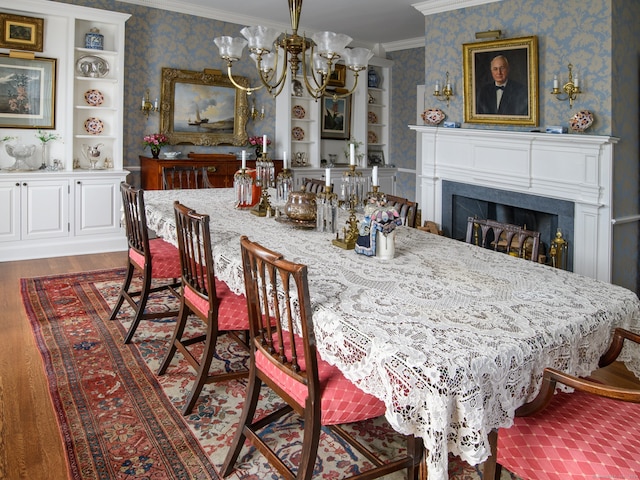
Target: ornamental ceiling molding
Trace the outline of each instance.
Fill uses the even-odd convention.
[[[502,0],[426,0],[426,1],[413,4],[413,7],[420,11],[425,16],[471,7],[497,2]]]

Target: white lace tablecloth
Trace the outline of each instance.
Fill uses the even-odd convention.
[[[293,261],[307,264],[318,348],[323,358],[339,367],[349,379],[387,403],[386,417],[397,431],[422,437],[426,445],[429,480],[447,479],[447,456],[450,451],[471,464],[483,463],[490,451],[487,436],[492,429],[511,426],[515,409],[535,396],[544,367],[553,367],[578,375],[589,375],[610,342],[612,328],[619,326],[640,332],[640,303],[633,291],[414,229],[403,227],[398,228],[395,260],[385,261],[341,249],[330,244],[334,235],[295,228],[233,208],[233,189],[212,189],[184,191],[146,191],[145,196],[149,227],[176,245],[173,208],[174,199],[211,217],[211,228],[216,274],[236,292],[243,292],[239,237],[243,234]],[[640,360],[624,350],[623,357],[633,371],[640,374]]]

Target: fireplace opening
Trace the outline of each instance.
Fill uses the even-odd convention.
[[[468,217],[484,218],[522,226],[540,232],[540,255],[547,255],[547,263],[551,262],[548,255],[550,245],[558,229],[562,232],[563,238],[569,243],[569,251],[567,269],[573,271],[573,262],[571,248],[574,231],[574,203],[567,201],[461,183],[446,181],[442,181],[442,227],[444,234],[458,240],[465,241]]]

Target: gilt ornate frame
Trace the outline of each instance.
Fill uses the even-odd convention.
[[[218,70],[191,71],[164,67],[162,71],[162,78],[160,116],[160,131],[168,137],[170,144],[188,144],[208,146],[219,145],[243,146],[247,141],[246,125],[249,117],[249,110],[246,92],[235,87],[228,77]],[[243,77],[233,77],[239,85],[248,87],[248,80]]]

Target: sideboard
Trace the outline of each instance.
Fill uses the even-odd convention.
[[[233,187],[234,175],[241,167],[241,160],[237,159],[235,155],[231,154],[204,154],[190,153],[185,157],[172,159],[158,158],[153,158],[140,156],[141,172],[141,185],[144,190],[162,190],[162,172],[163,168],[178,166],[185,166],[206,167],[208,172],[209,180],[212,185],[217,188],[229,188]],[[282,169],[282,160],[274,160],[275,172],[276,176]],[[246,160],[247,168],[255,168],[255,160]]]

